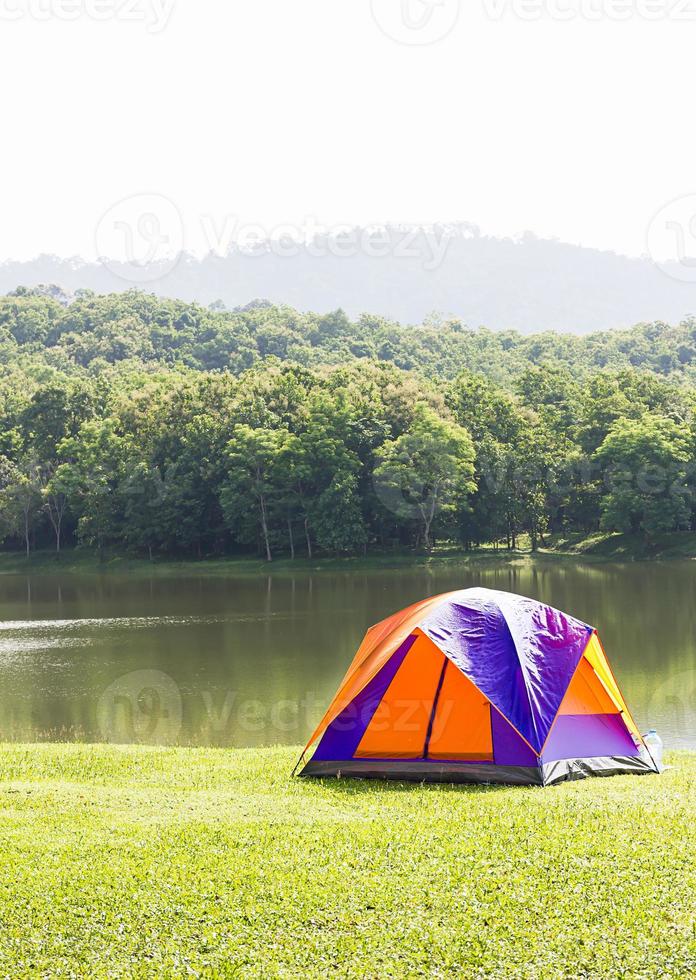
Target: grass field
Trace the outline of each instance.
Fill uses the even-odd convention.
[[[0,749],[0,977],[24,977],[439,977],[550,980],[557,978],[684,978],[696,974],[696,825],[696,754],[672,755],[673,769],[660,777],[618,777],[567,784],[548,789],[428,786],[350,781],[311,782],[288,778],[296,754],[289,749],[239,750],[4,745]]]

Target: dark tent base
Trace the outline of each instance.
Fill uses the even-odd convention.
[[[479,764],[409,760],[371,760],[361,759],[342,761],[310,761],[299,775],[307,777],[354,777],[422,782],[461,783],[500,783],[517,785],[542,784],[542,773],[538,767],[499,766],[491,764]]]
[[[301,777],[347,777],[418,782],[496,784],[511,785],[549,785],[563,781],[579,779],[589,776],[606,776],[620,774],[645,774],[658,771],[648,756],[634,757],[605,757],[556,761],[535,767],[508,766],[479,763],[439,762],[423,760],[380,760],[358,759],[342,761],[309,761],[300,773]]]
[[[544,786],[564,781],[580,779],[592,776],[598,776],[602,777],[623,774],[643,775],[651,773],[656,774],[660,771],[646,751],[639,756],[632,757],[599,757],[583,759],[561,760],[547,763],[542,766]]]

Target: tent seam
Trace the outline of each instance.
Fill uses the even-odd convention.
[[[530,713],[530,719],[533,725],[536,738],[540,741],[535,714],[532,704],[528,675],[526,670],[521,661],[518,648],[513,634],[507,619],[506,614],[500,603],[498,607],[500,611],[511,638],[515,653],[522,675]],[[579,657],[565,691],[564,696],[578,669],[592,636],[597,630],[591,630],[588,640]],[[549,736],[558,716],[558,712],[562,703],[561,699],[548,732],[540,748],[534,750],[540,758]]]
[[[425,738],[423,752],[423,758],[427,760],[435,718],[440,697],[448,664],[450,663],[449,659],[443,654],[443,665],[436,690],[434,695],[428,727]]]
[[[539,735],[532,705],[527,673],[522,663],[514,636],[508,622],[506,614],[500,603],[497,606],[500,612],[511,640],[517,661],[523,678],[525,691],[529,710],[530,720],[533,726],[535,737],[539,740]],[[533,750],[539,758],[541,750],[533,749]]]
[[[448,651],[441,647],[435,639],[422,631],[421,627],[417,627],[440,651],[467,680],[484,699],[503,719],[524,742],[538,759],[539,753],[531,744],[507,716],[503,710],[487,695],[480,688],[474,681],[449,654]]]

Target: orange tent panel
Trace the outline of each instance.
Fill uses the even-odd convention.
[[[406,656],[396,675],[389,686],[366,730],[355,754],[355,758],[376,758],[407,759],[422,758],[436,694],[445,662],[444,654],[424,635],[420,634]]]
[[[643,739],[639,729],[628,708],[607,659],[596,631],[591,637],[584,655],[603,685],[608,694],[622,714],[629,730],[635,736],[639,744],[643,744]]]
[[[587,659],[583,657],[570,684],[559,710],[559,715],[608,714],[618,714],[619,710]]]
[[[428,748],[428,757],[433,759],[489,761],[493,759],[493,750],[490,702],[483,695],[454,664],[448,661],[439,695]]]
[[[338,691],[322,719],[307,743],[305,750],[321,736],[331,723],[355,698],[387,662],[391,656],[409,636],[431,607],[438,606],[449,593],[422,601],[372,627],[367,633]]]

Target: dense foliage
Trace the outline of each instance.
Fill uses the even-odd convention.
[[[531,337],[469,329],[456,322],[434,322],[408,329],[367,315],[351,323],[341,311],[321,317],[259,302],[238,311],[209,309],[135,292],[104,296],[82,292],[69,305],[41,290],[21,290],[0,299],[0,532],[9,548],[82,543],[141,554],[196,555],[254,551],[266,556],[351,553],[392,546],[430,549],[438,539],[466,545],[502,541],[512,548],[525,533],[534,549],[549,534],[604,529],[636,532],[648,536],[692,526],[696,504],[696,428],[692,416],[696,370],[696,320],[673,327],[655,324],[583,337],[547,333]]]

